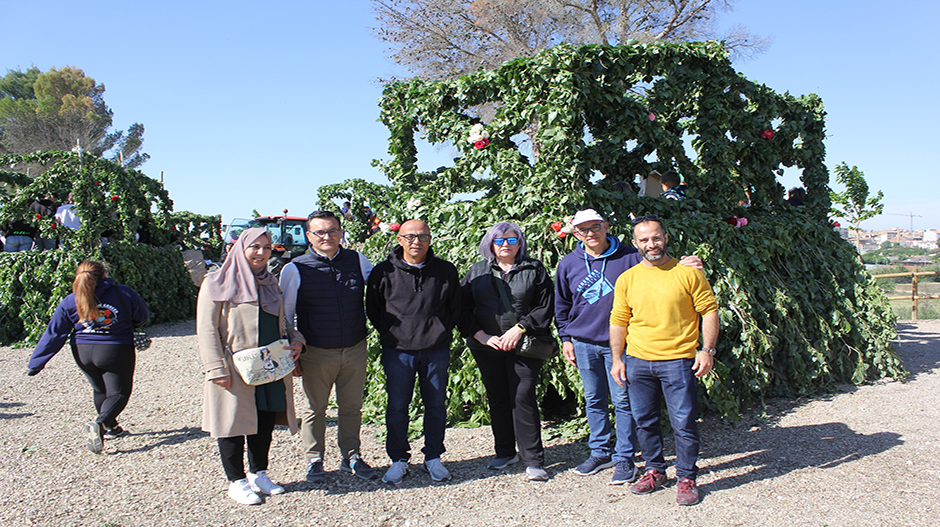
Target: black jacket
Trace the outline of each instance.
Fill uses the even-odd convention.
[[[460,315],[460,292],[459,277],[455,266],[449,262],[435,257],[430,248],[423,266],[419,268],[407,264],[402,258],[403,250],[399,245],[392,252],[387,259],[375,266],[369,278],[366,296],[366,312],[371,323],[379,333],[382,346],[403,351],[418,351],[446,347],[450,347],[454,330]]]
[[[513,265],[508,273],[503,273],[496,262],[480,261],[472,265],[462,281],[462,303],[463,307],[460,325],[461,334],[467,338],[469,348],[478,350],[492,350],[472,337],[480,329],[490,335],[500,336],[513,326],[497,288],[497,279],[493,273],[494,269],[500,276],[517,319],[529,335],[550,335],[554,311],[554,290],[553,283],[541,262],[528,257]]]

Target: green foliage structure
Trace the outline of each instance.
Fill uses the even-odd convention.
[[[716,373],[703,381],[701,395],[706,407],[734,420],[744,406],[771,396],[799,396],[836,382],[858,383],[886,376],[906,376],[890,341],[895,335],[895,319],[885,297],[855,256],[855,252],[829,225],[828,171],[824,164],[824,113],[821,98],[777,93],[736,73],[719,42],[641,45],[634,42],[621,46],[561,46],[445,82],[414,80],[387,85],[381,103],[381,121],[389,128],[389,159],[376,163],[391,182],[386,186],[355,179],[320,189],[323,206],[350,199],[355,211],[368,202],[386,224],[419,217],[431,226],[433,251],[465,272],[479,258],[475,249],[486,230],[498,221],[511,220],[521,225],[533,255],[553,273],[560,260],[577,242],[550,227],[580,209],[594,208],[609,218],[612,233],[629,244],[631,215],[660,215],[668,227],[672,255],[699,254],[722,307]],[[459,339],[453,350],[449,395],[450,422],[477,424],[488,420],[485,393],[471,354]],[[545,365],[539,394],[546,414],[580,411],[582,399],[578,372],[558,357]],[[680,201],[641,196],[639,177],[656,170],[678,170],[688,184],[687,199]],[[459,153],[451,165],[428,171],[418,168],[418,137],[433,145],[449,145]],[[381,419],[384,380],[373,341],[365,415]],[[779,179],[784,170],[798,170],[807,192],[806,206],[795,208],[785,202]],[[373,261],[384,258],[395,234],[383,231],[367,239],[362,248]],[[471,142],[471,126],[484,123],[489,142]]]
[[[37,342],[59,301],[70,292],[76,266],[83,259],[100,259],[108,263],[112,275],[118,282],[131,286],[146,300],[151,311],[151,323],[190,318],[195,314],[196,289],[184,265],[179,247],[205,250],[210,257],[221,252],[220,216],[204,216],[186,212],[172,213],[172,202],[160,183],[137,171],[87,153],[61,152],[39,152],[33,154],[0,156],[0,176],[5,192],[0,198],[0,224],[15,219],[27,219],[38,229],[41,237],[59,239],[59,249],[41,252],[0,253],[0,342]],[[83,222],[77,232],[64,228],[51,218],[38,216],[28,210],[32,200],[51,194],[64,199],[70,192],[74,203],[74,209]],[[41,174],[31,179],[17,170],[23,166],[41,166]],[[150,244],[136,242],[139,232],[150,236]]]

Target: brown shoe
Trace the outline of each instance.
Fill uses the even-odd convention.
[[[639,480],[638,482],[630,486],[630,491],[635,494],[641,495],[650,493],[662,487],[667,480],[666,475],[660,473],[654,469],[649,469]]]
[[[699,501],[699,493],[695,481],[689,478],[684,477],[679,479],[677,486],[678,489],[676,502],[681,506],[688,506],[697,504]]]

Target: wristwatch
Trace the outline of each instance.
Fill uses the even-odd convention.
[[[701,352],[706,352],[713,356],[714,357],[717,351],[715,348],[702,348]]]

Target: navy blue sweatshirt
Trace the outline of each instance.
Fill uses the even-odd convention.
[[[595,258],[585,252],[583,243],[579,243],[575,250],[563,258],[556,269],[555,308],[555,317],[559,335],[564,343],[573,339],[605,345],[609,344],[609,319],[614,297],[614,285],[621,274],[643,260],[635,248],[624,245],[615,237],[608,235],[607,240],[611,245],[605,253]]]
[[[70,294],[60,302],[29,361],[28,367],[42,369],[45,365],[63,346],[70,337],[78,344],[133,344],[133,336],[134,328],[143,325],[151,314],[143,299],[128,286],[118,285],[110,278],[104,278],[97,283],[95,295],[98,300],[99,317],[95,320],[83,323],[79,321],[74,294]]]

